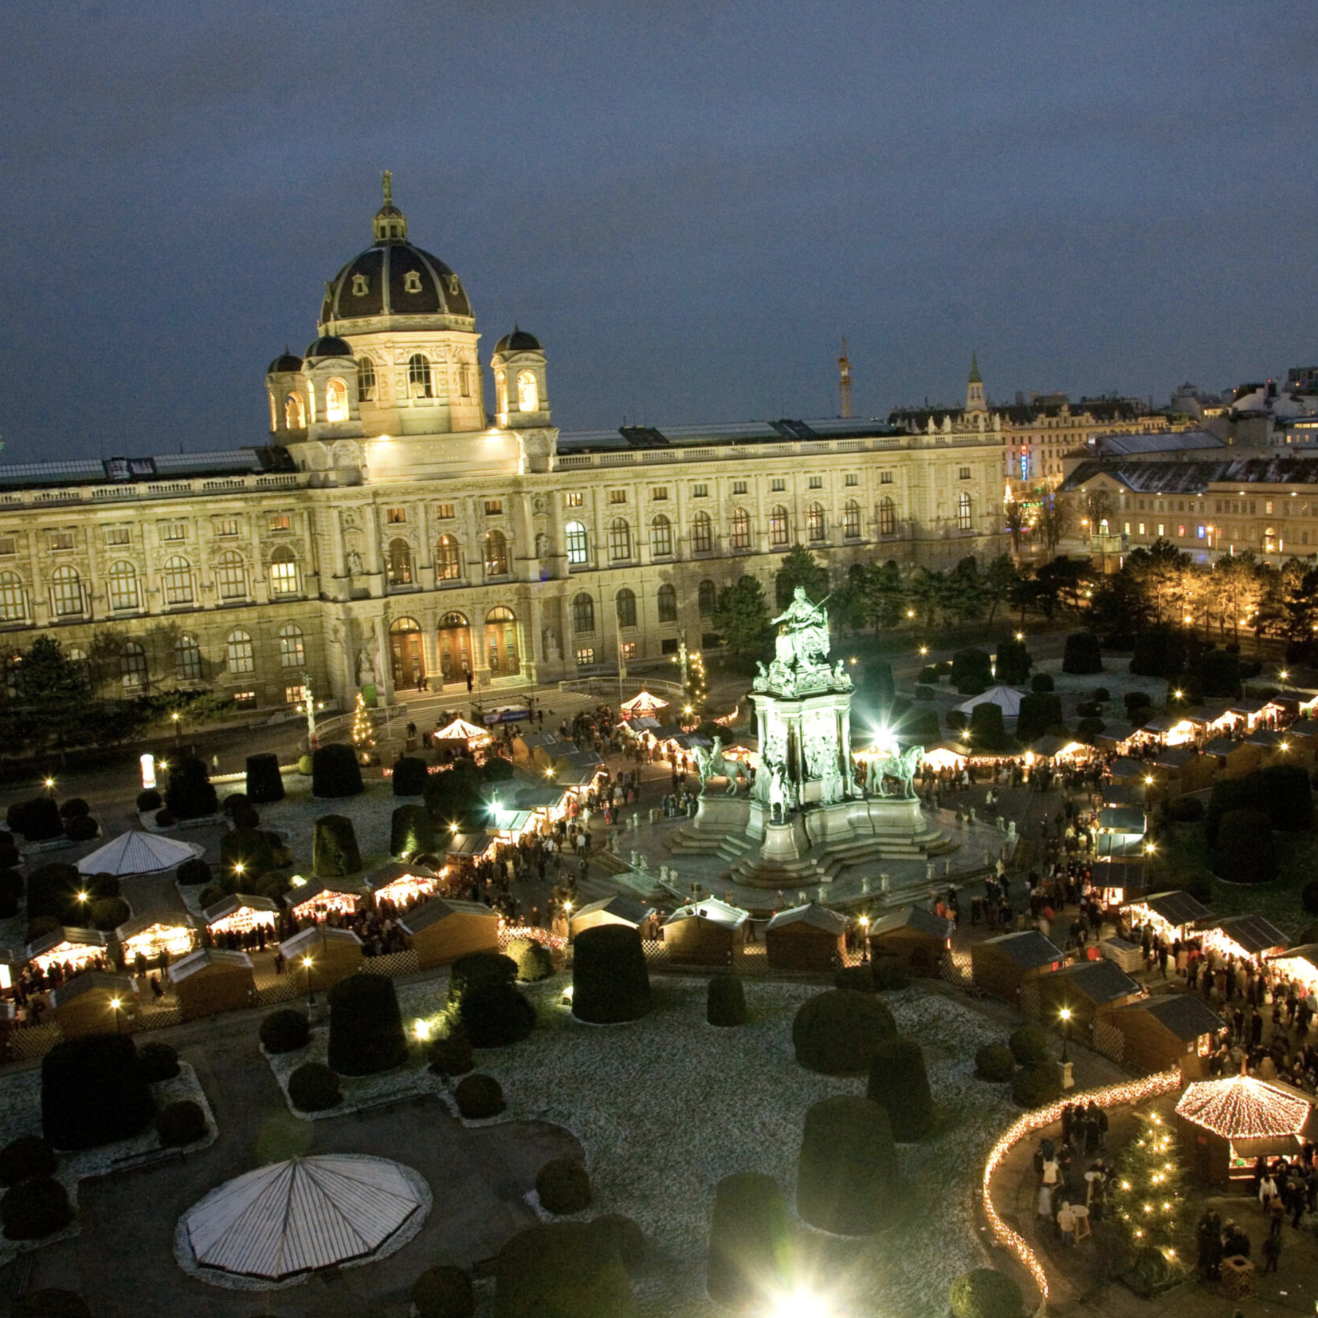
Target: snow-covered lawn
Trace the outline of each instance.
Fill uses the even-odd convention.
[[[790,1035],[792,1017],[817,986],[746,982],[752,1021],[745,1027],[721,1030],[705,1023],[705,979],[655,977],[653,1012],[639,1023],[597,1028],[577,1023],[560,999],[568,982],[562,975],[527,988],[542,1022],[531,1038],[511,1048],[478,1052],[476,1069],[499,1078],[509,1107],[500,1120],[537,1118],[560,1124],[577,1134],[587,1151],[597,1212],[621,1212],[640,1223],[652,1248],[653,1261],[635,1281],[639,1308],[649,1318],[712,1318],[721,1312],[704,1295],[704,1270],[714,1186],[721,1177],[740,1171],[765,1171],[778,1179],[790,1208],[794,1201],[795,1168],[804,1114],[812,1102],[837,1093],[864,1094],[865,1079],[835,1079],[810,1073],[795,1064]],[[979,1045],[1001,1039],[1001,1030],[971,1010],[936,992],[916,988],[886,996],[903,1032],[922,1042],[938,1112],[938,1130],[919,1145],[900,1146],[905,1211],[902,1225],[874,1239],[843,1240],[800,1226],[800,1237],[825,1284],[839,1292],[839,1311],[944,1318],[948,1283],[961,1272],[984,1263],[973,1206],[983,1160],[994,1140],[1017,1114],[1002,1089],[974,1079],[972,1054]],[[345,1106],[394,1093],[443,1088],[418,1062],[389,1076],[343,1083]],[[402,986],[399,1000],[409,1030],[418,1018],[440,1021],[447,981]],[[319,1030],[307,1050],[269,1059],[281,1079],[304,1060],[324,1060],[325,1033]]]

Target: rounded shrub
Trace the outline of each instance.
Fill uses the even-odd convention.
[[[338,1074],[350,1076],[372,1075],[401,1065],[407,1060],[407,1044],[393,980],[385,976],[371,973],[357,973],[336,983],[329,992],[330,1022],[328,1053],[328,1065]]]
[[[155,822],[157,826],[163,829],[173,828],[177,821],[176,817],[167,807],[156,812],[155,818]]]
[[[312,865],[315,878],[336,878],[349,876],[361,872],[362,862],[352,822],[346,816],[331,814],[316,818],[313,829]]]
[[[762,1302],[764,1293],[787,1288],[791,1243],[789,1220],[779,1185],[773,1177],[760,1173],[740,1173],[723,1178],[717,1185],[710,1231],[707,1270],[707,1291],[711,1301],[728,1309],[747,1309]]]
[[[248,806],[250,802],[247,793],[235,792],[225,797],[221,807],[222,813],[231,820],[239,810]]]
[[[450,970],[448,1002],[460,1005],[463,998],[471,989],[488,985],[513,986],[517,977],[517,964],[511,957],[496,952],[475,952],[463,955],[454,962]]]
[[[1019,1027],[1011,1033],[1007,1042],[1014,1059],[1022,1066],[1036,1066],[1052,1060],[1052,1046],[1050,1037],[1044,1029],[1037,1025],[1026,1024]]]
[[[427,1269],[414,1282],[411,1292],[412,1303],[419,1318],[472,1318],[475,1312],[475,1298],[471,1279],[466,1272],[456,1266],[444,1265]]]
[[[0,1201],[0,1220],[5,1238],[12,1240],[33,1240],[49,1236],[69,1224],[73,1215],[66,1190],[63,1185],[52,1177],[40,1177],[20,1182],[6,1190]]]
[[[473,1069],[474,1063],[472,1044],[465,1033],[459,1029],[451,1032],[448,1036],[431,1041],[428,1048],[428,1058],[431,1071],[444,1078],[465,1075]]]
[[[1041,672],[1033,675],[1030,681],[1031,691],[1037,693],[1049,693],[1055,690],[1055,682],[1051,675]]]
[[[138,1054],[140,1067],[143,1075],[149,1084],[159,1083],[173,1078],[179,1075],[180,1071],[179,1057],[176,1049],[170,1045],[158,1042],[149,1042],[140,1048]]]
[[[1083,738],[1092,739],[1102,734],[1106,725],[1103,719],[1096,717],[1079,718],[1076,726],[1078,735]]]
[[[429,812],[423,804],[411,803],[396,807],[392,812],[390,835],[390,854],[396,857],[414,857],[431,849],[434,844],[434,829]]]
[[[591,1220],[588,1224],[604,1251],[611,1248],[617,1252],[629,1275],[634,1273],[643,1265],[646,1254],[645,1236],[638,1224],[630,1218],[620,1214],[606,1214]]]
[[[533,1227],[507,1240],[496,1259],[494,1314],[499,1318],[636,1318],[628,1274],[616,1250],[601,1248],[602,1238],[585,1222],[555,1222]]]
[[[92,1313],[85,1299],[78,1293],[58,1288],[43,1288],[27,1292],[12,1301],[10,1311],[11,1318],[92,1318]]]
[[[154,1116],[154,1102],[131,1036],[114,1034],[94,1034],[58,1043],[42,1060],[41,1092],[43,1136],[56,1148],[73,1150],[96,1147],[135,1135],[147,1127]]]
[[[108,897],[92,902],[89,909],[91,928],[102,931],[112,931],[131,918],[131,909],[124,899],[117,897]]]
[[[423,795],[429,774],[425,761],[416,757],[402,757],[393,764],[392,785],[394,796],[410,797]]]
[[[529,1036],[536,1024],[535,1008],[513,985],[486,983],[470,987],[463,995],[459,1009],[462,1027],[473,1048],[491,1048],[508,1046]]]
[[[304,777],[309,777],[313,776],[314,770],[314,763],[313,756],[308,753],[299,757],[297,765],[298,774]]]
[[[872,963],[853,966],[846,966],[837,970],[834,975],[834,988],[873,994],[876,990]]]
[[[541,1206],[548,1212],[562,1216],[584,1211],[593,1200],[589,1176],[583,1164],[573,1159],[554,1159],[542,1166],[536,1176],[535,1187]]]
[[[89,816],[77,816],[68,820],[65,825],[64,834],[71,841],[76,843],[89,841],[95,838],[99,831],[99,826],[96,820]]]
[[[199,857],[194,857],[183,862],[178,868],[176,878],[177,883],[183,886],[203,886],[211,882],[212,877],[211,868],[208,862]]]
[[[41,796],[22,803],[15,828],[30,842],[50,840],[58,837],[64,832],[64,823],[55,800],[48,796]]]
[[[1219,822],[1213,870],[1219,877],[1232,883],[1251,884],[1270,882],[1278,876],[1280,866],[1269,815],[1262,810],[1241,809],[1226,812]]]
[[[321,1063],[308,1062],[294,1070],[288,1078],[288,1092],[293,1105],[300,1110],[310,1112],[327,1110],[342,1101],[338,1078],[333,1070]]]
[[[22,1136],[0,1149],[0,1186],[9,1187],[26,1180],[52,1176],[56,1169],[56,1159],[54,1151],[48,1142],[39,1136]]]
[[[508,955],[517,965],[517,979],[521,982],[537,982],[551,976],[554,972],[553,956],[549,948],[538,940],[531,938],[521,938],[512,941],[508,946]]]
[[[1053,1102],[1061,1095],[1061,1081],[1055,1064],[1041,1064],[1024,1066],[1013,1074],[1011,1082],[1012,1097],[1021,1106],[1031,1108]]]
[[[1181,823],[1193,823],[1202,820],[1205,814],[1205,807],[1203,801],[1196,797],[1183,796],[1168,801],[1165,807],[1165,816],[1170,822]]]
[[[247,756],[245,764],[245,785],[247,798],[253,805],[270,804],[284,799],[285,793],[277,755],[273,753],[261,753]]]
[[[939,681],[940,675],[938,668],[933,665],[925,665],[920,670],[917,679],[918,684],[933,685]]]
[[[953,1318],[1022,1318],[1024,1311],[1024,1299],[1019,1286],[1004,1274],[993,1269],[977,1268],[958,1277],[950,1284],[949,1301]]]
[[[275,846],[278,840],[277,835],[257,828],[238,825],[220,838],[220,865],[222,874],[248,886],[243,890],[250,890],[251,883],[268,871],[275,868]],[[236,867],[242,865],[241,879]]]
[[[163,801],[162,796],[158,790],[151,788],[139,792],[136,798],[136,807],[139,812],[146,813],[157,810],[162,807]]]
[[[823,992],[807,1000],[797,1011],[792,1028],[792,1037],[797,1062],[808,1069],[830,1075],[858,1075],[867,1072],[880,1042],[896,1035],[896,1023],[889,1008],[874,995],[835,989]]]
[[[882,1106],[887,1112],[894,1140],[904,1143],[919,1141],[931,1130],[934,1120],[934,1107],[922,1051],[918,1042],[903,1036],[882,1041],[872,1060],[866,1097]]]
[[[978,1078],[995,1083],[1005,1083],[1011,1079],[1016,1067],[1015,1058],[1010,1048],[1004,1044],[992,1043],[981,1046],[975,1053],[975,1071]]]
[[[1080,675],[1097,673],[1103,671],[1100,643],[1097,636],[1090,633],[1074,633],[1067,636],[1065,642],[1062,669],[1063,673]]]
[[[454,1089],[454,1097],[461,1115],[468,1119],[486,1119],[500,1114],[506,1106],[501,1087],[497,1079],[482,1073],[475,1073],[464,1077]]]
[[[89,804],[84,798],[72,797],[60,804],[59,811],[62,817],[66,820],[87,816],[91,813]]]
[[[875,991],[899,991],[909,987],[910,979],[907,967],[895,956],[880,956],[873,960],[871,974]]]
[[[260,814],[253,806],[245,804],[237,808],[233,814],[234,828],[241,830],[254,830],[259,828],[260,822]]]
[[[323,799],[338,799],[360,794],[364,789],[360,765],[353,747],[342,743],[335,743],[315,749],[312,756],[312,796]]]
[[[643,1017],[651,1008],[651,990],[639,931],[631,926],[608,924],[586,929],[575,940],[572,1012],[580,1020],[599,1024],[629,1021]]]
[[[749,1019],[743,983],[739,976],[732,974],[722,974],[713,977],[709,982],[707,990],[707,1022],[711,1025],[722,1027],[733,1027],[745,1024]]]
[[[209,780],[209,772],[205,761],[196,756],[184,755],[170,761],[170,774],[164,797],[165,808],[177,819],[190,819],[214,815],[219,810],[216,790]]]
[[[259,1028],[259,1041],[268,1054],[280,1054],[295,1051],[306,1046],[310,1040],[310,1028],[307,1014],[301,1010],[290,1008],[283,1008],[269,1014],[263,1019]]]
[[[162,1147],[179,1147],[198,1142],[207,1136],[207,1125],[203,1109],[195,1101],[183,1100],[170,1103],[159,1112],[156,1119],[157,1130]]]
[[[797,1211],[803,1220],[815,1227],[841,1235],[869,1235],[888,1224],[899,1205],[896,1156],[888,1113],[877,1103],[856,1096],[840,1095],[816,1102],[807,1110],[798,1164]]]

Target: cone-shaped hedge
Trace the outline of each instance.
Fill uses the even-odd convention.
[[[95,1034],[60,1043],[45,1056],[42,1065],[42,1121],[44,1138],[57,1149],[73,1150],[100,1146],[137,1134],[151,1123],[155,1111],[151,1091],[139,1064],[135,1047],[129,1035]]]
[[[425,792],[428,776],[428,769],[424,760],[414,757],[405,757],[397,760],[393,766],[392,785],[394,795],[403,797],[420,796]]]
[[[407,1043],[393,981],[386,976],[369,973],[358,973],[336,983],[329,993],[331,1011],[328,1064],[338,1074],[352,1076],[376,1074],[403,1064],[407,1057]]]
[[[428,811],[424,805],[414,803],[397,806],[391,814],[390,853],[396,857],[409,857],[432,850],[434,843],[433,825]]]
[[[744,1309],[763,1303],[765,1296],[786,1286],[791,1268],[790,1233],[788,1215],[778,1183],[772,1176],[759,1173],[740,1173],[723,1178],[717,1186],[711,1227],[707,1271],[707,1291],[711,1300],[725,1308]]]
[[[313,874],[319,878],[337,878],[359,873],[363,866],[352,822],[345,816],[330,814],[315,819],[313,833]]]
[[[865,1074],[881,1041],[896,1036],[896,1024],[890,1009],[875,995],[848,990],[833,989],[819,994],[803,1003],[793,1020],[792,1036],[797,1062],[808,1069],[831,1075]]]
[[[585,930],[575,941],[572,1012],[577,1018],[592,1023],[615,1023],[638,1019],[651,1009],[651,991],[639,930],[626,925],[608,924]]]
[[[977,1268],[956,1278],[949,1288],[950,1307],[954,1318],[1020,1318],[1024,1311],[1024,1300],[1019,1286],[1007,1276],[993,1269]]]
[[[364,789],[360,766],[355,750],[350,746],[338,742],[316,749],[312,756],[312,796],[323,799],[343,798],[361,793]]]
[[[869,1099],[880,1104],[887,1111],[894,1140],[904,1143],[917,1141],[929,1132],[933,1124],[934,1110],[922,1050],[915,1040],[901,1036],[881,1042],[871,1064],[867,1093]]]
[[[709,981],[707,995],[707,1020],[709,1024],[722,1027],[733,1027],[745,1024],[749,1020],[743,984],[738,976],[730,974],[716,976]]]
[[[246,760],[246,794],[250,803],[256,805],[271,803],[284,799],[285,793],[277,755],[273,753],[263,753],[248,756]]]
[[[843,1094],[817,1102],[807,1110],[798,1167],[797,1211],[808,1224],[840,1235],[868,1235],[887,1225],[900,1202],[897,1192],[897,1167],[890,1121],[884,1108],[868,1099]]]
[[[511,1238],[502,1248],[496,1260],[494,1318],[634,1318],[635,1312],[629,1277],[618,1252],[589,1223],[565,1222],[538,1225]]]

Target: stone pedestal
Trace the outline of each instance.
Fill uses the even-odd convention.
[[[1060,1081],[1063,1092],[1074,1087],[1073,1068],[1073,1064],[1070,1060],[1063,1062],[1059,1061],[1058,1064]]]
[[[742,833],[747,831],[753,803],[745,796],[731,796],[716,793],[712,795],[702,794],[699,798],[694,821],[695,828],[703,832],[716,833]]]
[[[798,814],[785,823],[769,823],[765,825],[764,839],[761,849],[761,858],[770,863],[783,863],[801,860],[810,846],[801,818]]]

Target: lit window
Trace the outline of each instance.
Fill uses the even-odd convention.
[[[708,579],[702,581],[698,588],[698,612],[701,617],[709,617],[713,615],[716,606],[717,590],[714,582]]]
[[[278,633],[279,653],[281,668],[303,667],[305,663],[304,635],[300,628],[293,624],[286,624]]]
[[[74,537],[72,531],[57,531],[50,534],[49,542],[51,551],[65,551],[74,549]]]
[[[518,373],[517,380],[519,410],[525,413],[533,413],[538,411],[540,407],[538,385],[534,372],[527,370]]]
[[[131,533],[128,527],[114,527],[106,529],[105,541],[108,547],[121,547],[128,546],[131,542]]]
[[[496,576],[507,575],[508,569],[507,541],[501,531],[490,531],[484,539],[485,559],[485,571],[487,576]]]
[[[575,651],[576,661],[578,665],[584,666],[593,665],[595,662],[595,649],[592,647],[579,648]]]
[[[1198,539],[1204,539],[1206,534],[1206,530],[1204,525],[1198,525],[1196,534]],[[1305,543],[1307,543],[1306,539]]]
[[[632,541],[630,524],[624,519],[618,518],[611,522],[609,532],[609,550],[611,562],[627,562],[632,558]]]
[[[275,550],[271,558],[269,572],[271,594],[277,596],[296,595],[299,589],[297,565],[292,550],[286,547],[281,547]]]
[[[502,501],[498,499],[488,499],[484,501],[484,510],[486,516],[501,516],[503,512]]]
[[[82,588],[79,575],[75,569],[66,566],[57,569],[52,575],[51,582],[52,605],[54,614],[59,617],[77,616],[82,614],[84,609]]]
[[[412,354],[409,360],[408,372],[410,396],[414,398],[432,398],[432,380],[430,363],[422,353]]]
[[[630,641],[621,643],[621,658],[626,661],[636,658],[638,651],[638,642]]]
[[[671,556],[673,551],[672,530],[670,520],[665,516],[661,514],[653,519],[651,526],[651,552],[654,557],[662,557]]]
[[[242,706],[255,705],[256,701],[256,693],[252,691],[234,692],[230,697],[236,705]]]
[[[235,674],[248,674],[254,672],[254,649],[251,635],[245,631],[237,630],[230,633],[226,639],[226,654],[228,671]]]
[[[617,622],[620,627],[634,628],[637,624],[636,596],[630,588],[622,588],[616,595]]]
[[[891,498],[885,497],[880,501],[878,518],[879,526],[879,532],[881,536],[889,536],[895,534],[896,528],[896,510],[894,502]]]
[[[712,551],[713,547],[712,521],[708,513],[698,512],[693,519],[692,526],[692,550],[696,553],[708,553]]]
[[[128,641],[124,646],[121,656],[121,668],[122,684],[125,690],[143,690],[147,684],[148,666],[146,653],[142,646],[136,642]]]
[[[291,530],[291,516],[286,513],[282,514],[274,514],[269,517],[268,528],[271,532],[282,532]]]
[[[374,401],[376,397],[377,383],[376,373],[372,362],[366,357],[357,360],[358,392],[360,401]]]
[[[136,570],[132,562],[118,561],[111,565],[107,579],[107,586],[110,608],[115,611],[126,610],[136,610],[139,606],[139,590]]]
[[[407,520],[406,508],[396,507],[387,509],[386,514],[386,524],[405,524]]]
[[[239,535],[239,524],[237,519],[218,519],[214,524],[215,533],[217,537],[233,537]]]
[[[228,551],[220,555],[216,568],[216,576],[219,598],[223,601],[230,601],[246,599],[248,592],[246,568],[243,560],[240,555],[232,551]]]
[[[446,534],[439,537],[436,548],[435,563],[437,580],[459,580],[462,574],[459,544],[455,537]]]
[[[627,504],[627,490],[614,489],[609,492],[609,501],[611,505]]]
[[[957,529],[961,531],[968,531],[972,529],[972,505],[970,495],[963,493],[957,498],[956,513],[956,521]]]
[[[594,632],[595,626],[593,598],[590,594],[582,592],[575,597],[572,604],[573,630],[578,634]]]
[[[196,638],[185,634],[177,639],[174,645],[175,668],[177,679],[184,681],[200,681],[203,677],[203,662],[200,648]]]
[[[389,545],[386,566],[387,579],[390,585],[399,586],[412,584],[412,557],[410,547],[406,541],[401,539],[393,539]]]
[[[667,583],[660,586],[657,593],[657,605],[658,619],[660,623],[672,623],[677,621],[677,600],[675,587]]]
[[[443,503],[436,506],[436,516],[438,520],[452,520],[455,516],[455,506],[450,503]]]
[[[861,533],[861,511],[859,503],[854,500],[848,500],[844,508],[843,519],[843,532],[845,538],[852,539],[860,538]]]
[[[817,503],[812,503],[807,510],[807,531],[808,539],[813,543],[823,542],[826,537],[826,525],[824,511],[821,505]]]
[[[23,622],[27,617],[26,594],[20,577],[12,572],[2,572],[0,576],[0,622]]]
[[[775,505],[770,512],[769,521],[770,544],[775,547],[782,547],[787,545],[789,541],[788,516],[787,509],[781,505]]]
[[[285,700],[287,704],[294,705],[302,704],[305,700],[306,696],[306,690],[304,685],[299,684],[285,687]]]
[[[751,546],[751,529],[750,516],[746,509],[739,507],[734,510],[731,521],[730,546],[734,550],[749,550]]]
[[[292,431],[304,429],[306,424],[305,419],[305,407],[303,401],[297,393],[290,393],[286,396],[284,407],[285,429]]]
[[[349,421],[349,407],[347,386],[343,380],[335,378],[327,382],[326,389],[326,421],[332,423]]]
[[[584,498],[583,493],[579,491],[573,491],[565,494],[564,498],[566,507],[579,507],[583,506]]]
[[[577,520],[566,524],[565,531],[566,552],[569,566],[582,566],[587,564],[589,553],[588,536],[585,526]]]
[[[1186,536],[1186,529],[1185,525],[1178,525],[1178,537],[1183,538]]]
[[[808,488],[813,490],[822,489],[823,485],[822,477],[817,475],[808,477]]]
[[[174,556],[165,561],[162,578],[166,606],[175,606],[193,603],[193,584],[191,568],[189,563],[185,558]]]

